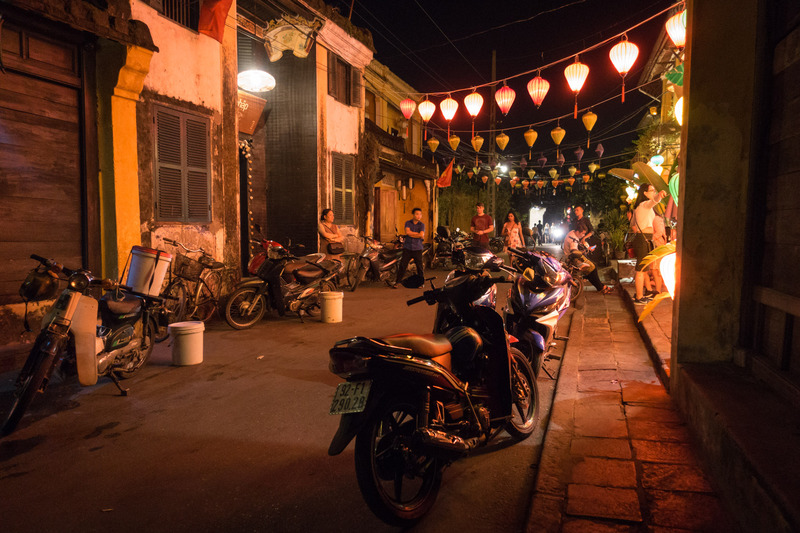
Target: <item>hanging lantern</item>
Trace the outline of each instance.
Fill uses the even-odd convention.
[[[524,180],[520,183],[522,183],[524,189],[528,189],[530,183],[529,180]]]
[[[562,141],[565,135],[565,130],[559,126],[551,130],[551,137],[556,145],[557,147],[557,154],[558,152],[558,147]]]
[[[498,176],[499,177],[495,177],[495,181],[496,185],[499,185],[503,179]]]
[[[584,150],[580,147],[578,147],[574,152],[575,155],[578,161],[580,162],[584,154]]]
[[[409,190],[413,190],[414,186],[414,180],[411,178],[409,178],[408,187]]]
[[[589,72],[589,67],[584,64],[580,63],[578,56],[576,54],[575,58],[575,62],[567,67],[564,72],[566,78],[571,89],[575,95],[574,118],[577,118],[577,109],[578,111],[577,98],[578,94],[584,84]]]
[[[568,168],[568,172],[570,176],[574,176],[577,171],[577,169],[575,166],[571,166]]]
[[[650,160],[650,163],[654,166],[660,166],[662,165],[664,161],[664,157],[659,154],[655,154],[657,155],[652,156]]]
[[[533,179],[535,175],[535,171],[532,169],[531,169],[527,171],[527,174],[529,178]]]
[[[472,138],[471,143],[473,147],[473,149],[477,152],[479,152],[483,144],[484,140],[480,135],[476,135],[476,136]]]
[[[430,138],[432,139],[427,140],[427,143],[431,152],[435,152],[438,147],[440,143],[435,137]]]
[[[413,114],[416,107],[416,102],[410,98],[406,98],[400,102],[400,106],[402,113],[406,120],[409,120]]]
[[[420,103],[418,107],[418,110],[423,121],[426,126],[433,114],[435,110],[435,105],[426,98],[427,99]],[[427,127],[425,127],[424,134],[424,138],[427,139]],[[433,148],[432,151],[436,151]],[[438,140],[437,145],[438,147]]]
[[[512,169],[508,171],[508,173],[509,177],[513,179],[516,175],[516,170]]]
[[[556,188],[564,181],[555,179],[551,182],[554,188]]]
[[[497,177],[499,173],[499,170],[497,169],[495,169],[491,171],[492,177]]]
[[[599,168],[598,165],[593,162],[588,165],[589,170],[592,174]]]
[[[399,191],[402,189],[402,181],[398,179],[395,184],[396,189]]]
[[[600,143],[599,143],[596,148],[595,152],[597,153],[599,158],[602,158],[604,151],[603,145]]]
[[[530,127],[529,130],[525,131],[523,135],[527,144],[529,147],[529,157],[531,157],[531,149],[538,137],[538,133]]]
[[[589,111],[582,116],[582,121],[588,134],[587,137],[587,149],[590,145],[590,134],[597,120],[597,115],[591,111]]]
[[[509,136],[504,133],[501,132],[496,138],[496,143],[500,150],[504,150],[507,145],[509,141]]]
[[[471,179],[474,175],[474,174],[473,170],[468,170],[467,173],[468,178]]]
[[[469,114],[473,118],[472,127],[472,132],[474,137],[474,121],[481,109],[483,104],[483,97],[478,93],[474,90],[471,94],[467,95],[464,100],[465,106]]]
[[[539,166],[543,168],[546,164],[547,163],[547,159],[542,153],[537,161],[539,164]]]
[[[680,127],[683,123],[683,117],[684,99],[682,95],[675,104],[674,109],[674,115]]]
[[[488,182],[488,176],[484,174],[484,175],[481,176],[481,180],[484,184]]]
[[[666,29],[669,36],[672,41],[677,48],[683,48],[686,40],[686,23],[685,10],[670,17],[666,23]]]
[[[539,72],[537,72],[537,76],[530,80],[527,85],[527,89],[534,104],[539,108],[549,89],[550,83],[541,77]]]
[[[463,170],[463,165],[456,165],[455,169],[456,171],[456,173],[461,174],[461,173]]]
[[[627,41],[627,36],[623,35],[623,41],[614,46],[609,52],[609,56],[615,68],[622,77],[622,86],[621,101],[625,102],[625,77],[633,65],[638,56],[639,51],[636,45]]]
[[[526,158],[523,156],[520,162],[520,166],[522,171],[526,171],[525,170],[528,164]]]
[[[555,179],[558,174],[558,172],[554,167],[550,169],[548,173],[552,179]]]
[[[560,153],[556,161],[559,165],[559,167],[562,167],[565,161],[565,157],[564,157],[563,153]]]
[[[448,139],[449,144],[451,147],[454,152],[457,148],[460,142],[460,137],[454,134],[452,134]]]
[[[515,97],[515,91],[511,88],[507,86],[504,81],[504,85],[495,93],[495,97],[497,104],[504,116],[508,113],[514,101]]]
[[[512,188],[519,180],[519,178],[515,178],[517,177],[513,178],[510,181]]]
[[[543,188],[545,184],[545,180],[541,179],[537,181],[537,186],[539,189]]]
[[[567,182],[570,186],[571,187],[574,185],[575,181],[576,181],[574,177],[571,177],[566,180]]]
[[[478,166],[474,166],[472,170],[473,170],[474,174],[479,174],[480,172],[480,170]]]
[[[453,118],[456,112],[458,107],[458,103],[448,95],[448,97],[440,103],[440,109],[443,116],[447,122],[448,126],[448,132],[447,130],[448,139],[450,136],[450,122]]]
[[[583,182],[585,183],[589,183],[590,179],[590,175],[588,174],[583,174],[582,177]]]

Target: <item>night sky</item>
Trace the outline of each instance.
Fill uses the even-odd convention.
[[[590,0],[523,2],[400,0],[354,0],[352,23],[372,31],[377,59],[421,93],[452,93],[460,105],[451,126],[470,153],[471,120],[462,101],[474,86],[490,82],[492,50],[496,50],[496,79],[518,76],[507,82],[516,92],[515,102],[507,116],[497,113],[498,129],[502,129],[512,138],[501,158],[516,162],[529,153],[522,134],[532,123],[539,136],[533,147],[534,163],[542,151],[548,159],[547,169],[555,162],[555,145],[549,135],[558,117],[567,134],[561,146],[567,159],[563,169],[578,162],[573,152],[580,144],[586,151],[581,162],[582,168],[596,158],[595,147],[601,141],[605,149],[604,159],[630,149],[637,125],[655,101],[638,91],[633,91],[659,34],[669,15],[665,13],[627,33],[628,39],[639,47],[639,57],[626,78],[626,102],[620,104],[621,78],[609,60],[608,52],[618,39],[580,56],[580,60],[591,68],[589,76],[578,97],[578,120],[572,117],[574,98],[562,72],[576,54],[634,26],[673,5],[671,1],[611,0]],[[537,110],[526,90],[527,83],[537,73],[521,74],[563,59],[568,60],[543,70],[541,74],[552,85],[541,107]],[[490,88],[478,88],[485,102],[474,126],[485,139],[484,152],[496,134],[488,135]],[[437,111],[430,123],[441,141],[441,157],[453,157],[446,143],[446,123],[438,112],[438,104],[446,95],[436,94],[430,97],[437,105]],[[591,149],[586,150],[586,131],[579,117],[590,107],[599,116],[592,133]],[[345,17],[350,13],[350,0],[331,1]],[[411,95],[417,101],[421,95]]]

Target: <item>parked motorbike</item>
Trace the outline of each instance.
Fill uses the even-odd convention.
[[[573,302],[583,293],[585,283],[584,282],[585,277],[591,273],[593,266],[585,262],[581,261],[570,260],[568,255],[565,254],[560,264],[570,274],[571,278],[569,283],[570,289],[570,297]],[[578,248],[580,252],[587,256],[595,250],[597,246],[588,246],[583,243],[579,243]]]
[[[504,251],[505,245],[505,239],[501,236],[497,236],[489,238],[489,248],[492,253],[498,254]]]
[[[451,233],[450,229],[446,226],[438,226],[434,239],[433,255],[431,261],[431,268],[441,268],[445,270],[449,270],[453,268],[453,255],[454,251],[462,249],[469,238],[467,234],[457,229],[456,231]]]
[[[72,270],[52,260],[35,255],[30,256],[41,264],[30,272],[20,288],[20,293],[26,301],[38,301],[54,298],[58,291],[58,280],[66,280],[68,284],[43,318],[42,325],[27,359],[15,383],[16,388],[12,407],[0,431],[3,436],[13,432],[25,412],[38,392],[44,392],[54,370],[62,363],[61,369],[67,372],[75,368],[81,386],[95,385],[100,377],[109,377],[124,396],[129,391],[121,386],[119,380],[133,376],[147,361],[153,349],[155,335],[163,306],[160,298],[132,292],[131,288],[110,279],[95,278],[90,271],[82,269]]]
[[[302,260],[292,255],[285,248],[275,241],[264,241],[262,246],[267,249],[253,256],[248,265],[248,272],[256,277],[243,280],[230,295],[225,306],[225,317],[228,324],[235,329],[245,329],[251,327],[261,320],[268,309],[275,309],[281,317],[288,311],[297,313],[302,322],[304,315],[315,316],[320,313],[320,292],[337,290],[336,280],[342,267],[341,262],[321,259],[316,262],[310,259]]]
[[[420,335],[403,334],[380,338],[357,337],[337,342],[330,351],[330,371],[348,381],[338,385],[330,410],[332,415],[342,415],[339,428],[329,447],[329,455],[338,455],[355,438],[355,467],[358,484],[366,503],[379,518],[392,525],[410,526],[423,517],[433,506],[439,490],[444,469],[453,462],[486,445],[504,429],[516,440],[523,440],[533,432],[538,419],[538,399],[535,375],[524,355],[510,346],[502,318],[491,308],[471,304],[491,286],[505,280],[484,274],[468,274],[451,279],[439,288],[432,287],[421,296],[408,301],[409,305],[424,301],[430,305],[437,305],[434,334]]]
[[[368,236],[364,236],[364,249],[356,260],[360,263],[350,290],[355,291],[364,280],[379,281],[391,284],[396,282],[397,271],[402,254],[402,247],[404,236],[398,236],[392,243],[384,244],[377,241]],[[423,247],[423,262],[430,265],[431,246],[428,242]],[[408,273],[413,275],[416,271],[416,266],[412,261],[408,267]]]
[[[571,300],[571,289],[573,281],[570,275],[554,257],[544,252],[536,252],[518,248],[509,248],[508,252],[514,257],[517,270],[521,273],[509,291],[506,306],[503,311],[506,329],[516,340],[512,345],[517,348],[526,355],[537,376],[554,342],[558,321],[569,308]]]

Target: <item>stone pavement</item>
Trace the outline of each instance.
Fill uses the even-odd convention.
[[[627,532],[734,531],[694,452],[689,434],[675,406],[658,377],[625,299],[627,295],[615,293],[605,296],[587,289],[583,307],[575,312],[561,368],[526,530],[530,532]],[[659,305],[669,308],[667,301]]]

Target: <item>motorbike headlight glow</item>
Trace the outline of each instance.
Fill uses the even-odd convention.
[[[472,270],[481,270],[490,258],[493,257],[491,253],[476,253],[468,251],[465,251],[464,256],[464,263],[466,268]]]
[[[75,272],[69,279],[69,288],[75,291],[82,292],[87,288],[90,282],[89,278],[85,273],[81,272]]]

